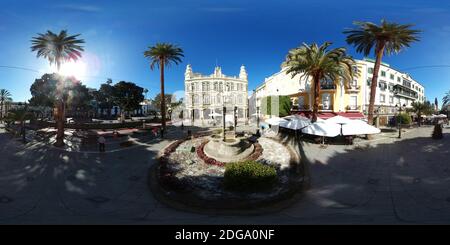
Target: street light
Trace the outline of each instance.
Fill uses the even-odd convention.
[[[259,111],[260,107],[258,105],[256,108],[257,125],[258,130],[259,129],[260,123]]]
[[[228,101],[228,97],[227,99],[228,94],[227,91],[224,91],[222,97],[222,101],[223,105],[222,112],[223,128],[223,139],[225,142],[226,138],[225,132],[226,128],[226,119],[225,121],[226,115],[226,104]]]
[[[180,114],[181,120],[181,129],[184,130],[184,110],[182,109]]]
[[[234,106],[234,132],[236,135],[237,120],[237,110],[238,110],[237,106]]]
[[[405,104],[401,105],[397,105],[399,104],[395,105],[395,106],[397,109],[399,113],[398,114],[398,122],[397,122],[399,129],[399,135],[398,137],[400,140],[401,136],[401,117],[400,115],[403,110],[404,112],[404,110],[406,106]]]

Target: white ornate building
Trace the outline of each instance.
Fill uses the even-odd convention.
[[[185,98],[186,114],[185,118],[188,118],[198,120],[209,119],[221,117],[222,113],[222,109],[225,105],[227,115],[233,115],[233,108],[237,106],[237,111],[238,119],[243,119],[247,118],[248,110],[248,79],[246,70],[244,66],[241,66],[239,76],[227,76],[223,74],[220,67],[215,67],[214,73],[210,75],[204,75],[193,72],[191,65],[187,65],[185,75]]]

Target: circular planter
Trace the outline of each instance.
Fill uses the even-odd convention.
[[[195,212],[203,213],[244,214],[253,214],[277,211],[288,206],[300,198],[304,186],[304,178],[299,156],[291,149],[287,146],[283,146],[289,150],[291,168],[283,170],[279,172],[279,177],[280,181],[271,189],[264,192],[253,193],[237,192],[228,191],[224,189],[220,177],[220,172],[224,163],[210,163],[209,168],[207,162],[195,163],[202,167],[206,167],[207,171],[213,170],[219,173],[214,173],[210,175],[205,175],[194,173],[190,176],[181,176],[175,171],[173,171],[173,163],[170,155],[175,152],[178,147],[183,144],[186,140],[180,140],[174,142],[161,151],[158,163],[152,166],[149,173],[149,185],[152,192],[158,200],[174,208]],[[197,139],[198,147],[196,147],[196,152],[199,157],[199,161],[205,161],[200,156],[204,145],[211,139],[209,137]],[[261,155],[262,149],[261,145],[256,143],[255,146],[255,152],[258,145]],[[204,181],[204,185],[199,187],[196,183],[202,182]],[[214,185],[214,188],[203,188],[209,185]]]

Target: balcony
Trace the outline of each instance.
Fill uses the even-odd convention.
[[[321,84],[321,90],[336,90],[336,85],[334,84]]]
[[[418,95],[417,92],[411,89],[401,85],[399,85],[398,84],[394,86],[394,92],[395,96],[404,97],[410,99],[418,99]]]
[[[359,105],[352,105],[350,106],[350,105],[345,107],[346,111],[359,111],[361,110],[361,106]]]
[[[311,107],[308,105],[294,105],[291,110],[294,111],[311,111]]]
[[[346,87],[347,92],[359,92],[361,88],[361,86],[352,84],[350,86]]]
[[[319,105],[319,111],[333,111],[333,107],[334,106],[330,105],[324,108],[324,106],[323,105]]]

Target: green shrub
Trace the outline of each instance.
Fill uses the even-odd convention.
[[[226,164],[226,167],[224,175],[224,185],[226,189],[237,191],[261,191],[269,189],[277,182],[278,178],[277,173],[274,167],[269,166],[261,164],[255,161],[242,161],[244,162],[230,163]]]
[[[399,123],[403,125],[407,125],[411,124],[411,116],[409,114],[405,113],[402,113],[396,116],[397,121],[397,125]]]

